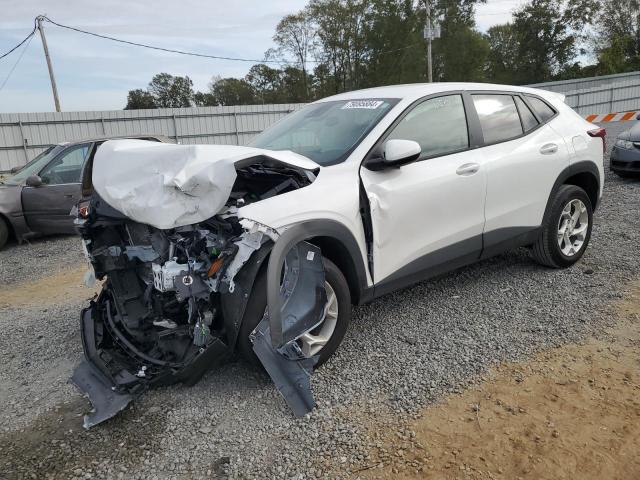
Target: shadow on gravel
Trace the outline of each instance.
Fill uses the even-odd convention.
[[[95,467],[102,465],[101,472],[109,472],[109,478],[117,476],[120,472],[124,473],[144,462],[159,445],[165,430],[166,418],[160,408],[151,409],[141,414],[131,409],[124,412],[116,421],[105,423],[102,428],[89,431],[85,431],[81,426],[83,413],[88,410],[88,402],[81,396],[68,403],[60,404],[52,410],[40,415],[26,428],[0,436],[0,471],[3,479],[34,478],[56,478],[64,479],[95,473]]]

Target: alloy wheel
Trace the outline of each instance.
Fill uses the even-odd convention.
[[[322,348],[326,345],[331,338],[336,328],[338,316],[338,299],[336,294],[331,285],[325,281],[325,288],[327,296],[327,301],[324,308],[324,312],[322,320],[315,328],[304,334],[297,339],[299,345],[303,353],[306,357],[310,357],[319,353]]]
[[[583,248],[589,225],[589,218],[587,208],[583,202],[579,199],[573,199],[567,203],[562,211],[558,224],[557,241],[561,251],[566,257],[571,257],[577,254]]]

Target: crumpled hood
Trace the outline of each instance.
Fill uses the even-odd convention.
[[[92,180],[95,191],[111,206],[133,220],[162,229],[172,228],[197,223],[213,216],[221,211],[228,199],[236,178],[235,162],[251,158],[265,156],[302,169],[315,170],[320,166],[307,158],[290,151],[272,151],[247,147],[224,145],[176,145],[140,140],[112,140],[104,143],[97,152],[93,161]]]

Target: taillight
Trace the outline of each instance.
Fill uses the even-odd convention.
[[[603,149],[603,154],[606,153],[606,129],[604,128],[598,128],[591,130],[587,131],[588,135],[592,137],[599,137],[602,139]]]
[[[83,201],[79,202],[78,207],[78,217],[83,219],[87,219],[89,217],[90,213],[90,201],[86,200],[88,201]]]

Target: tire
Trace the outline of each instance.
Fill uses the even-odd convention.
[[[551,201],[551,207],[541,227],[541,234],[532,248],[532,254],[535,261],[545,266],[553,268],[565,268],[574,264],[582,257],[589,243],[593,222],[593,209],[589,197],[582,188],[572,185],[562,185]],[[584,225],[584,219],[588,221],[586,228],[576,235],[568,235],[569,243],[564,239],[559,241],[558,236],[563,226],[568,227],[565,223],[569,221],[567,207],[574,222],[573,227],[569,227],[570,232],[578,232]],[[580,205],[579,201],[586,208],[586,212],[576,212],[576,207]],[[574,219],[576,214],[578,219],[577,224]],[[563,242],[563,248],[559,242]]]
[[[333,262],[323,256],[323,261],[325,269],[325,279],[335,294],[337,301],[337,317],[335,328],[328,341],[318,353],[319,359],[316,368],[326,362],[335,352],[342,341],[347,330],[351,319],[351,304],[349,287],[343,274]],[[243,359],[256,366],[262,368],[261,363],[253,351],[252,344],[249,338],[250,333],[254,330],[263,317],[267,304],[266,292],[267,288],[267,269],[265,268],[260,271],[255,281],[239,331],[237,346],[239,352]]]
[[[0,219],[0,249],[1,249],[5,246],[9,239],[9,233],[10,235],[9,227],[5,220],[1,218]]]

